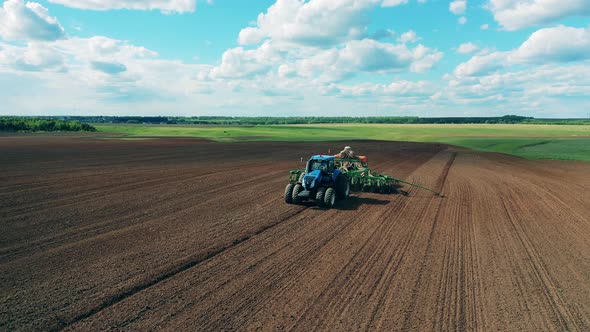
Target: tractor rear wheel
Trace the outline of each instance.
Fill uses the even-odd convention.
[[[294,204],[301,204],[303,200],[302,199],[301,197],[298,197],[299,193],[303,191],[304,189],[302,185],[298,184],[296,184],[293,189],[292,194],[292,200]]]
[[[324,199],[326,191],[326,187],[322,187],[318,189],[316,195],[316,199],[318,206],[323,207],[324,205]]]
[[[342,175],[338,177],[337,184],[337,190],[336,192],[338,196],[338,198],[342,199],[346,199],[349,197],[351,189],[350,180],[345,176]]]
[[[295,184],[291,183],[289,183],[286,187],[284,193],[284,198],[286,203],[291,204],[293,203],[293,195],[292,197],[294,186],[295,188]]]
[[[325,193],[324,198],[324,206],[327,208],[331,208],[334,206],[336,197],[336,193],[334,189],[335,188],[328,188]]]

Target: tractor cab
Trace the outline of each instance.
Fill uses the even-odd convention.
[[[306,173],[310,173],[314,171],[320,171],[326,174],[333,174],[335,166],[334,165],[334,157],[330,156],[316,155],[317,156],[312,156],[310,160],[308,161],[306,169]]]
[[[323,186],[329,186],[335,179],[338,175],[339,171],[335,168],[334,157],[332,156],[316,155],[311,157],[307,163],[306,170],[302,183],[303,187],[307,190],[313,190]]]

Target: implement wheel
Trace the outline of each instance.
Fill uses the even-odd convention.
[[[291,204],[293,203],[293,190],[296,184],[290,183],[286,186],[284,193],[284,198],[286,203]]]

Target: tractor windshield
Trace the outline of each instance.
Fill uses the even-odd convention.
[[[308,168],[308,172],[311,172],[316,170],[320,170],[324,172],[330,172],[332,171],[334,167],[333,162],[330,162],[326,160],[310,160],[309,163]]]

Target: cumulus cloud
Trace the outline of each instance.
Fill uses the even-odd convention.
[[[22,0],[7,0],[0,9],[0,36],[6,40],[20,40],[51,41],[63,38],[65,35],[64,30],[56,18],[50,16],[47,9],[38,3],[34,2],[28,2],[26,3]]]
[[[510,52],[495,52],[490,54],[480,55],[476,55],[466,62],[458,65],[454,72],[455,76],[478,76],[486,74],[496,70],[505,66]]]
[[[228,50],[223,53],[220,65],[214,68],[211,72],[212,78],[252,78],[253,76],[265,74],[273,68],[273,65],[277,63],[280,58],[279,54],[270,41],[267,41],[257,49],[247,50],[241,47],[233,48]]]
[[[456,15],[460,15],[464,13],[466,11],[467,5],[467,1],[465,0],[454,0],[456,1],[452,1],[449,5],[449,9],[452,13]]]
[[[64,56],[58,50],[43,43],[36,42],[32,42],[23,47],[4,44],[0,44],[0,68],[3,66],[10,69],[16,70],[37,72],[46,71],[64,71]]]
[[[458,19],[458,23],[464,25],[462,24],[466,24],[467,20],[468,19],[464,16],[463,16]]]
[[[344,97],[351,96],[364,96],[371,97],[375,96],[384,97],[388,96],[395,97],[423,97],[432,95],[436,91],[436,87],[432,82],[426,81],[413,81],[401,80],[386,84],[362,83],[349,85],[335,84],[330,85],[329,89],[323,92],[326,94],[344,96]]]
[[[489,28],[489,24],[482,24],[480,27],[481,30],[488,30]]]
[[[497,72],[475,77],[457,77],[449,80],[448,87],[441,92],[440,96],[449,99],[453,104],[462,103],[469,104],[490,103],[497,107],[503,104],[508,108],[522,112],[526,112],[542,110],[555,114],[560,114],[565,111],[563,105],[568,102],[568,98],[577,98],[590,95],[590,67],[582,64],[567,66],[560,66],[552,64],[523,69],[517,71],[501,73]]]
[[[401,5],[409,3],[408,2],[408,0],[384,0],[382,3],[382,7],[392,7]]]
[[[343,0],[339,1],[321,0],[308,1],[298,0],[277,0],[266,12],[259,15],[255,25],[241,29],[238,38],[239,44],[244,46],[225,51],[221,63],[212,70],[209,77],[214,78],[238,79],[249,78],[273,73],[283,78],[302,77],[312,78],[327,82],[342,80],[355,76],[357,72],[374,73],[383,73],[403,71],[423,72],[431,68],[443,57],[442,53],[419,44],[412,50],[404,43],[414,43],[421,39],[411,30],[406,32],[397,39],[401,44],[383,41],[394,36],[395,32],[391,30],[379,30],[372,34],[368,33],[369,18],[368,11],[378,6],[391,6],[402,3],[397,1],[365,0]],[[256,48],[250,49],[251,45],[260,45]]]
[[[543,63],[548,62],[567,62],[581,60],[590,59],[590,27],[584,28],[575,28],[561,25],[556,27],[541,29],[533,33],[514,53],[514,57],[516,61]]]
[[[487,6],[493,14],[496,21],[506,30],[516,30],[528,27],[549,23],[571,16],[586,16],[590,15],[590,1],[586,0],[490,0]]]
[[[308,46],[330,47],[352,39],[360,39],[366,37],[369,18],[366,11],[380,2],[375,0],[344,0],[340,1],[318,0],[306,2],[299,0],[278,0],[264,13],[259,14],[255,27],[248,27],[239,32],[238,42],[243,45],[257,44],[265,38],[270,38],[275,41],[285,42]]]
[[[457,52],[461,54],[467,54],[472,53],[478,50],[479,48],[478,46],[471,42],[461,44],[457,49]]]
[[[413,30],[409,30],[401,35],[398,39],[399,42],[406,43],[412,43],[416,42],[421,39],[421,38],[417,36],[417,35]]]
[[[386,43],[382,43],[369,39],[365,39],[360,41],[351,41],[339,52],[338,65],[342,68],[348,68],[355,70],[368,72],[383,71],[396,71],[409,68],[412,63],[425,57],[430,50],[424,49],[417,52],[413,52],[404,45],[395,45]]]
[[[590,27],[586,28],[578,28],[568,27],[560,25],[556,27],[541,29],[535,32],[518,48],[510,51],[502,52],[494,52],[487,54],[479,54],[474,56],[468,61],[457,66],[454,72],[455,76],[480,76],[497,70],[501,68],[517,64],[536,64],[563,63],[577,61],[590,60]]]
[[[106,10],[119,9],[142,10],[159,10],[165,13],[177,13],[194,12],[196,7],[196,0],[144,0],[140,1],[134,0],[48,0],[51,2],[74,8],[92,10]],[[210,5],[213,2],[209,1]]]
[[[221,64],[211,70],[210,77],[216,79],[235,79],[250,78],[276,72],[282,78],[296,77],[317,78],[323,81],[337,81],[347,79],[359,73],[384,73],[406,71],[423,72],[431,68],[442,58],[443,53],[419,44],[414,48],[410,48],[404,44],[394,44],[381,42],[370,38],[360,40],[352,40],[346,43],[342,47],[325,49],[304,48],[289,52],[279,48],[271,41],[267,41],[259,48],[247,50],[240,47],[228,50],[223,54]]]

